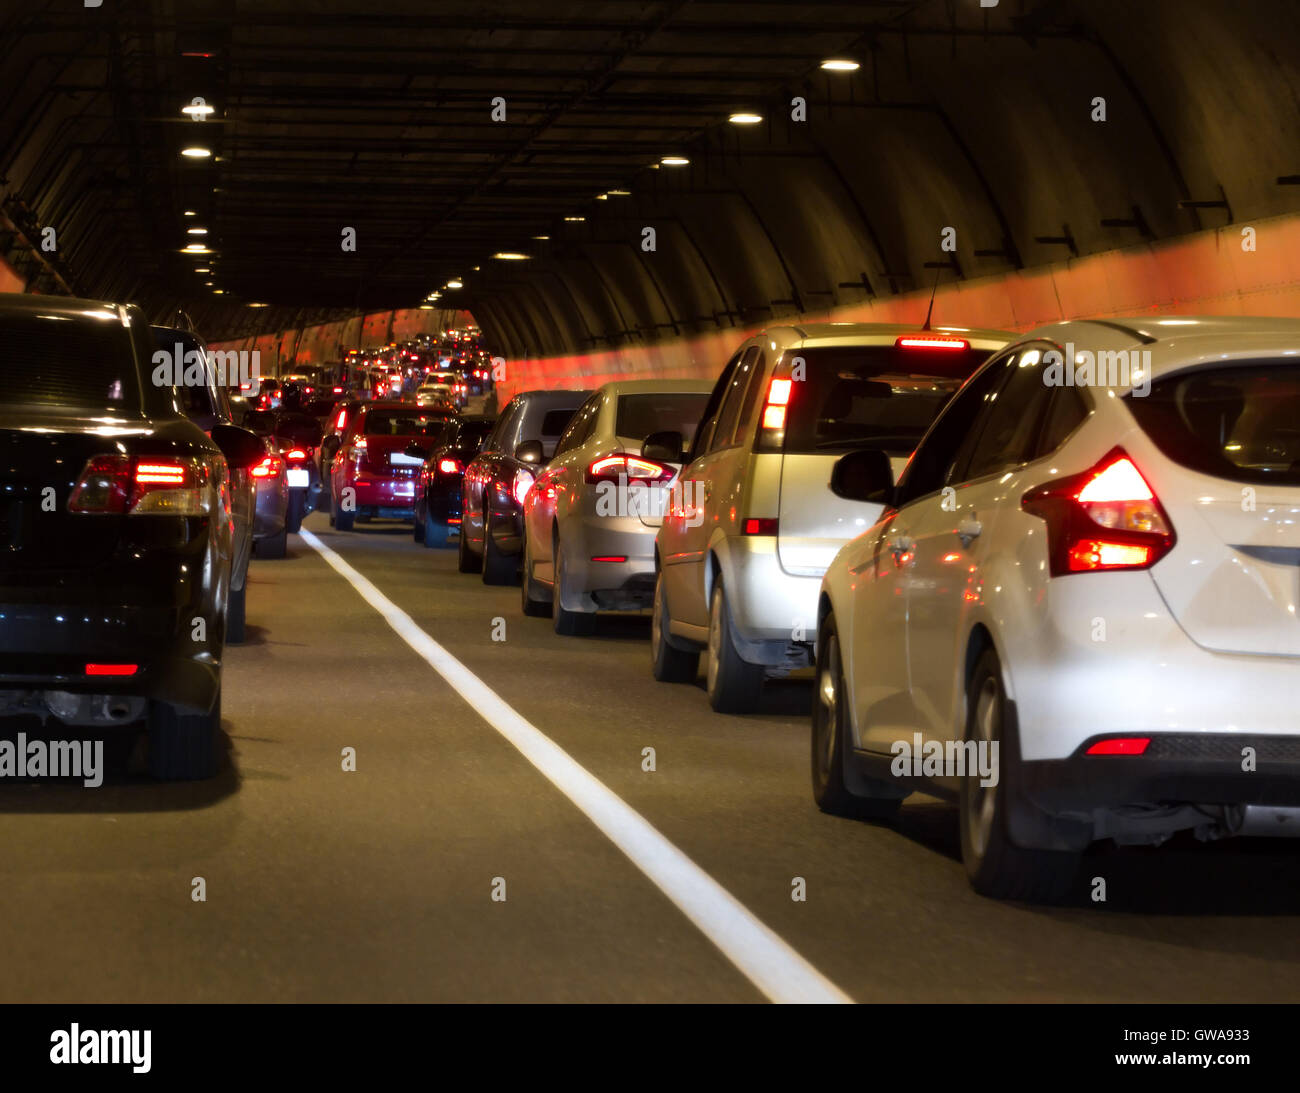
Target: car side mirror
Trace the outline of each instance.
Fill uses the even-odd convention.
[[[661,431],[650,434],[642,443],[641,454],[644,458],[660,462],[675,463],[685,463],[684,437],[682,433],[677,431]]]
[[[534,439],[525,441],[517,446],[514,453],[516,459],[521,462],[538,465],[546,462],[545,451],[542,441]]]
[[[244,428],[224,423],[219,423],[213,427],[210,434],[212,439],[222,451],[231,469],[248,469],[260,463],[267,453],[263,440],[254,433]]]
[[[889,456],[884,451],[877,449],[867,449],[848,453],[837,460],[831,471],[830,488],[834,494],[848,500],[869,503],[891,504],[894,496],[894,485],[892,469]]]

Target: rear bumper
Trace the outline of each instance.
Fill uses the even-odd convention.
[[[287,477],[283,474],[275,479],[260,479],[256,486],[256,502],[254,526],[254,540],[276,536],[284,529],[288,498]]]
[[[723,565],[725,590],[733,624],[743,639],[753,642],[769,642],[814,641],[816,633],[816,610],[822,576],[794,576],[782,569],[777,551],[777,539],[773,536],[737,536],[727,541],[727,551]]]
[[[565,553],[567,571],[580,581],[582,590],[590,599],[590,605],[609,610],[635,610],[652,605],[655,574],[654,551],[658,528],[644,524],[635,516],[601,516],[590,514],[560,523],[560,535]],[[596,560],[614,558],[626,559],[622,561]]]
[[[1089,812],[1094,809],[1157,804],[1199,804],[1300,806],[1300,736],[1266,736],[1242,734],[1171,734],[1154,735],[1145,755],[1137,756],[1097,756],[1084,754],[1091,741],[1080,748],[1080,753],[1065,759],[1021,762],[1022,789],[1030,801],[1047,813]]]
[[[495,548],[503,555],[516,556],[523,554],[524,519],[522,510],[512,497],[506,502],[495,496],[488,511],[489,525],[487,533],[492,536]]]
[[[221,646],[217,640],[222,625],[212,588],[203,581],[201,564],[166,580],[166,573],[146,585],[112,581],[111,574],[102,574],[103,583],[93,587],[37,591],[0,590],[0,690],[57,690],[83,694],[109,694],[157,699],[198,711],[210,711],[219,691]],[[133,675],[87,675],[87,665],[136,665]]]
[[[416,478],[404,478],[372,477],[362,474],[351,483],[356,492],[356,503],[358,507],[370,507],[402,510],[409,513],[414,512]]]

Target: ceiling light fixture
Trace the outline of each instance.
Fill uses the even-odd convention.
[[[498,252],[492,256],[497,260],[510,261],[519,261],[529,259],[529,255],[517,252]]]
[[[209,158],[212,154],[211,150],[207,148],[198,146],[192,146],[182,150],[181,154],[186,157],[193,158]]]
[[[861,65],[857,62],[852,60],[841,58],[833,58],[822,61],[820,66],[822,70],[840,72],[849,72],[858,70]]]
[[[689,165],[690,160],[683,156],[667,156],[662,158],[660,162],[666,166],[682,166]]]
[[[206,117],[214,112],[215,108],[209,104],[203,103],[192,103],[182,107],[181,112],[195,119]]]
[[[729,115],[729,122],[738,125],[751,125],[760,123],[764,120],[762,115],[750,112],[737,112]]]

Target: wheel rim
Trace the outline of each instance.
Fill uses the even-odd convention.
[[[719,666],[719,660],[722,647],[722,595],[720,590],[715,590],[711,603],[708,643],[707,683],[709,692],[713,692],[716,688]]]
[[[967,819],[970,841],[978,856],[983,856],[988,845],[993,826],[996,804],[996,786],[983,787],[979,783],[978,776],[967,774]],[[991,753],[991,745],[996,738],[996,732],[1000,719],[1000,698],[996,680],[989,678],[984,681],[976,700],[972,730],[977,746],[983,746]]]
[[[818,715],[816,724],[818,736],[816,742],[820,774],[823,782],[828,778],[837,744],[839,709],[838,705],[840,665],[837,638],[833,635],[827,637],[825,659],[818,677],[817,711]]]

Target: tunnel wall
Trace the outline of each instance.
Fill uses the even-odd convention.
[[[1300,215],[1254,221],[1256,251],[1243,250],[1243,225],[1230,226],[1172,240],[1131,247],[1005,275],[997,275],[940,286],[935,294],[934,322],[939,325],[980,326],[1019,332],[1059,319],[1163,314],[1300,315]],[[588,388],[619,379],[648,376],[712,378],[717,375],[736,346],[767,323],[644,347],[525,359],[507,358],[505,382],[498,385],[500,403],[521,389],[566,387]],[[924,290],[780,320],[782,324],[823,321],[923,323],[931,293]]]

